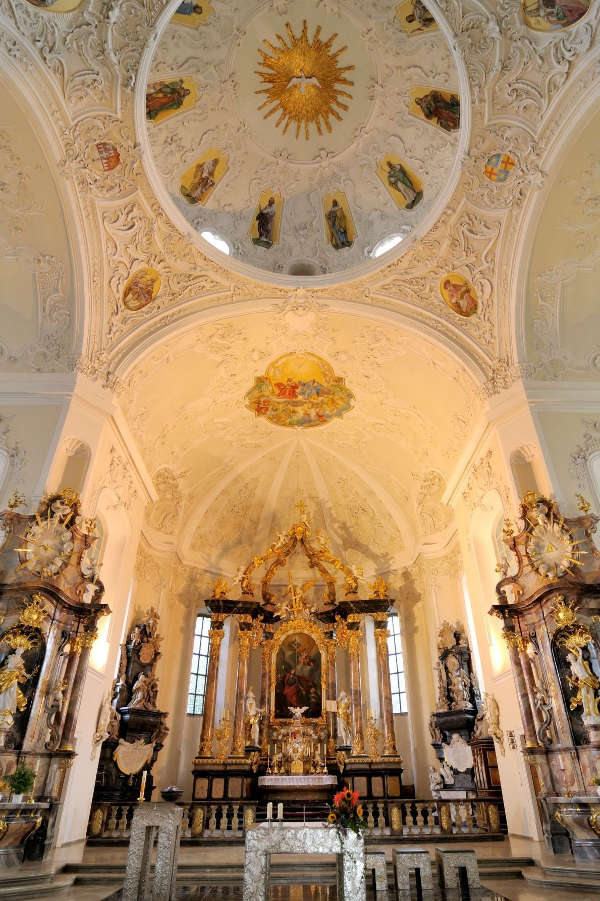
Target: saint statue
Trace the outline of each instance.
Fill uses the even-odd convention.
[[[337,700],[337,707],[336,711],[337,719],[338,746],[343,747],[347,747],[351,746],[351,725],[350,700],[345,691],[342,690]]]
[[[430,765],[429,768],[429,779],[431,792],[433,798],[439,797],[439,792],[444,789],[444,781],[440,772],[438,772],[434,766]]]
[[[22,655],[25,649],[23,646],[17,646],[7,658],[0,671],[0,730],[10,729],[14,723],[14,715],[17,710],[23,711],[28,701],[19,686],[27,682],[30,677],[26,671]]]
[[[325,217],[329,230],[329,237],[331,245],[335,249],[339,249],[352,246],[353,242],[349,239],[346,215],[343,209],[338,203],[337,199],[334,198],[330,208]]]
[[[146,675],[141,671],[133,687],[131,700],[128,707],[140,709],[156,710],[156,704],[158,688],[156,677]]]
[[[582,706],[584,716],[598,718],[600,714],[600,697],[598,693],[600,686],[600,681],[592,670],[590,662],[583,657],[584,648],[572,642],[569,646],[567,658],[573,677],[567,677],[570,684],[577,689],[577,693],[571,697],[570,704],[571,709]]]
[[[249,687],[245,700],[246,722],[246,726],[249,737],[249,745],[259,748],[259,726],[263,711],[257,708],[255,695],[252,687]]]
[[[412,209],[422,200],[423,196],[422,190],[417,190],[408,172],[403,165],[399,162],[394,163],[388,160],[387,162],[388,170],[387,175],[388,185],[400,193],[406,202],[405,209]]]

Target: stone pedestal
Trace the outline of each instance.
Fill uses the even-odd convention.
[[[154,901],[174,901],[176,894],[177,857],[179,846],[183,809],[169,803],[141,804],[136,810],[132,821],[125,879],[122,896],[123,901],[145,901],[150,898]],[[151,857],[155,839],[157,843],[156,859],[154,867],[154,878],[150,878]]]
[[[394,864],[396,887],[399,897],[410,897],[410,871],[415,870],[415,878],[422,891],[432,892],[433,886],[431,859],[429,853],[426,849],[416,848],[394,849]]]
[[[440,877],[444,890],[456,891],[461,889],[460,870],[465,869],[469,889],[477,889],[481,887],[477,862],[475,852],[470,850],[457,850],[436,848],[436,855],[440,870]]]

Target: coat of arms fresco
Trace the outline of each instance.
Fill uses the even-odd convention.
[[[315,354],[307,352],[290,352],[279,357],[268,366],[265,374],[257,377],[253,386],[245,395],[246,405],[257,416],[265,417],[269,422],[283,427],[306,428],[322,425],[341,417],[353,407],[354,395],[346,386],[343,378],[336,376],[330,364]]]

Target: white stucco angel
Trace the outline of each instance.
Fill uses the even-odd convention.
[[[336,709],[337,721],[338,746],[342,747],[347,747],[351,745],[351,727],[350,700],[345,691],[342,690],[337,700],[337,707]]]
[[[263,711],[257,707],[255,695],[252,687],[249,687],[245,701],[246,725],[249,737],[249,744],[256,747],[259,747],[259,733],[260,721],[262,717]]]

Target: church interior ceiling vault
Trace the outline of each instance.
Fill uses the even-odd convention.
[[[230,575],[255,544],[285,526],[300,484],[317,523],[365,570],[388,571],[413,558],[422,538],[449,526],[443,491],[483,416],[486,401],[521,377],[555,378],[574,368],[597,373],[596,324],[590,303],[599,188],[597,159],[576,150],[567,176],[564,147],[586,119],[591,143],[599,128],[590,111],[599,68],[598,4],[567,28],[550,30],[526,24],[518,0],[429,0],[421,33],[407,32],[392,0],[373,0],[367,21],[358,1],[275,0],[267,4],[213,1],[203,21],[185,23],[185,3],[119,0],[108,11],[100,0],[67,7],[24,0],[0,0],[0,55],[6,99],[0,119],[0,144],[22,145],[5,155],[4,210],[0,219],[0,268],[16,273],[4,303],[10,314],[2,345],[2,368],[71,374],[114,394],[157,491],[146,515],[146,532],[193,563]],[[344,381],[353,396],[352,410],[314,429],[288,431],[247,410],[245,394],[281,353],[317,353]],[[276,83],[268,73],[283,72],[290,44],[301,42],[306,19],[305,57],[319,50],[319,76],[303,70],[265,98],[258,91]],[[549,232],[567,203],[578,253],[568,256]],[[305,112],[319,77],[330,87],[328,106]],[[232,250],[228,257],[202,238],[202,230],[222,235]],[[368,255],[382,238],[401,235],[403,239],[379,258]],[[26,277],[33,285],[19,309],[13,300]],[[574,350],[587,328],[584,362],[573,364]],[[287,262],[311,263],[313,275],[289,272]],[[65,220],[79,223],[80,240],[72,241]],[[557,311],[577,310],[568,329]],[[27,130],[18,102],[28,102]]]

